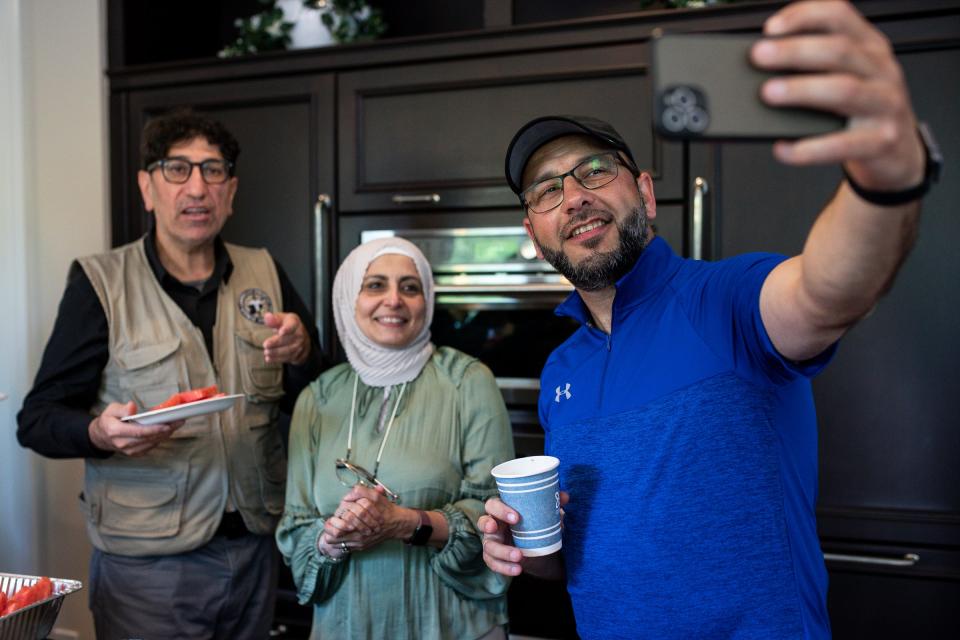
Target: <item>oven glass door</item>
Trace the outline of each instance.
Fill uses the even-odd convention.
[[[498,379],[526,379],[536,382],[550,353],[573,333],[580,326],[574,319],[556,316],[553,310],[565,296],[553,294],[518,295],[492,294],[478,295],[474,294],[448,295],[438,293],[432,326],[432,339],[435,344],[451,346],[480,359],[490,368]],[[507,382],[500,387],[509,387],[511,383]]]

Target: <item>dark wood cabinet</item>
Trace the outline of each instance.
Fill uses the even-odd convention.
[[[892,569],[862,568],[856,563],[831,562],[828,606],[834,637],[838,640],[865,640],[919,638],[934,640],[949,640],[955,638],[960,627],[960,583],[957,579],[957,553],[950,557],[943,551],[919,549],[912,547],[900,547],[897,552],[909,548],[920,553],[922,557],[933,555],[938,557],[935,563],[945,567],[952,560],[953,576],[920,575],[916,566],[901,570]],[[885,558],[893,551],[889,548],[880,550]],[[863,547],[856,549],[858,555],[863,553]]]
[[[447,210],[468,207],[517,207],[517,199],[504,182],[504,151],[514,132],[529,119],[548,114],[590,114],[616,123],[635,153],[638,164],[652,171],[663,198],[681,198],[681,147],[675,143],[663,143],[652,134],[647,46],[640,42],[615,46],[600,46],[518,55],[497,55],[462,61],[445,61],[351,72],[338,76],[339,123],[340,211],[422,209]]]

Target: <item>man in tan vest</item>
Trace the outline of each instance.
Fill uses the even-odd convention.
[[[277,422],[281,406],[289,412],[301,389],[322,370],[321,354],[312,318],[286,276],[266,250],[226,244],[218,235],[231,214],[238,181],[234,171],[240,145],[221,123],[183,110],[150,121],[144,129],[139,186],[146,209],[154,214],[150,229],[143,238],[104,254],[82,258],[73,264],[54,328],[33,387],[18,417],[20,443],[48,457],[85,457],[85,484],[80,502],[94,550],[91,562],[90,601],[98,638],[267,638],[276,590],[277,563],[272,535],[283,506],[286,469],[285,446]],[[226,411],[150,426],[120,420],[160,403],[175,392],[217,384],[223,392],[245,396]]]

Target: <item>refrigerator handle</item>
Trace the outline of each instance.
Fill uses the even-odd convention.
[[[705,214],[705,209],[707,205],[705,198],[710,190],[707,181],[701,177],[697,177],[694,181],[692,213],[691,248],[691,257],[696,260],[703,260],[703,229]]]
[[[824,561],[856,563],[882,566],[903,567],[909,567],[914,566],[919,563],[920,558],[918,554],[912,553],[907,553],[900,557],[891,557],[873,556],[856,554],[823,553]]]
[[[321,348],[325,353],[329,353],[325,309],[329,299],[327,269],[327,248],[325,242],[325,233],[332,204],[332,198],[326,194],[320,194],[317,198],[313,212],[314,250],[314,317],[318,331]]]

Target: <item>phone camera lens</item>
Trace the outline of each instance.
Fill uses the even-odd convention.
[[[703,132],[707,127],[709,123],[709,117],[706,111],[698,107],[693,107],[686,112],[686,126],[689,131],[697,133]]]
[[[664,109],[661,117],[662,123],[665,129],[672,132],[681,132],[685,127],[685,121],[686,119],[684,113],[680,110],[669,106],[668,108]]]
[[[697,105],[697,98],[694,92],[690,89],[686,87],[675,87],[669,94],[667,99],[670,105],[684,111],[692,108]]]

